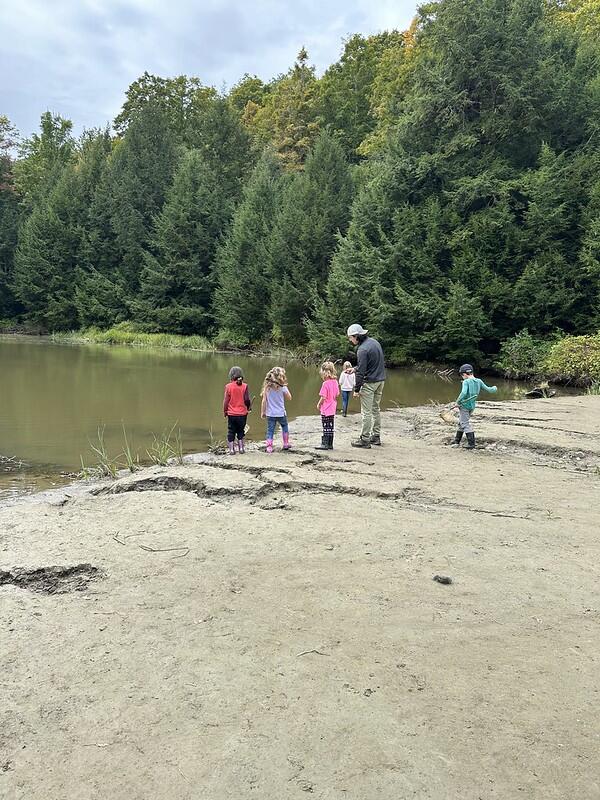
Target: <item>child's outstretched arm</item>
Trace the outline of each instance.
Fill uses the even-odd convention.
[[[486,385],[480,378],[481,386],[485,391],[486,391],[490,393],[496,393],[498,390],[497,386],[490,386]]]

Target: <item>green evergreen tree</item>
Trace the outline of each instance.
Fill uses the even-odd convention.
[[[227,237],[218,250],[215,265],[217,284],[215,295],[215,314],[220,330],[220,337],[243,347],[260,341],[270,333],[270,285],[268,244],[273,224],[278,194],[279,172],[277,160],[270,151],[265,151],[254,170],[244,190],[242,199],[235,212]]]
[[[72,122],[48,111],[41,115],[40,132],[22,141],[19,147],[19,158],[14,167],[14,177],[16,189],[21,197],[26,212],[30,212],[38,201],[42,200],[62,174],[64,166],[73,159],[76,149],[76,143],[72,136]]]
[[[273,281],[271,293],[271,316],[275,338],[287,344],[303,344],[307,338],[305,323],[313,304],[324,294],[330,262],[339,233],[344,233],[347,226],[352,188],[349,170],[342,148],[330,135],[322,133],[318,138],[306,161],[304,172],[290,176],[274,222],[269,248],[269,254]]]
[[[11,288],[14,265],[14,254],[16,249],[19,220],[19,199],[14,184],[14,164],[11,152],[17,141],[17,132],[6,116],[0,116],[0,319],[4,318],[8,319],[15,317],[19,310]]]
[[[232,202],[224,192],[220,177],[198,151],[189,151],[181,160],[165,203],[156,221],[154,232],[145,256],[145,267],[141,275],[139,300],[135,305],[135,319],[143,323],[151,330],[162,330],[182,334],[208,334],[212,324],[212,305],[214,286],[213,264],[218,243],[228,224],[233,210]]]
[[[313,317],[306,323],[311,344],[316,350],[333,353],[342,352],[347,347],[345,333],[348,325],[359,320],[375,334],[379,334],[379,327],[372,324],[375,307],[371,304],[376,291],[387,295],[387,302],[378,304],[377,311],[384,316],[384,308],[393,308],[393,300],[390,294],[390,285],[386,278],[386,259],[391,253],[391,222],[394,205],[393,189],[394,175],[389,163],[382,162],[373,173],[372,177],[361,189],[352,206],[350,222],[346,234],[340,241],[331,264],[324,298],[316,302]]]
[[[78,247],[78,218],[72,202],[76,181],[73,167],[68,165],[47,198],[39,201],[21,229],[16,253],[13,288],[24,309],[24,318],[32,325],[49,331],[76,328],[77,315],[73,297],[74,277]]]
[[[77,326],[78,318],[75,296],[75,279],[83,236],[87,225],[91,200],[110,146],[108,133],[90,132],[82,138],[76,161],[67,163],[52,189],[44,199],[40,199],[21,228],[15,259],[13,288],[24,309],[24,317],[32,325],[51,331],[71,329]]]
[[[188,145],[199,151],[204,161],[219,178],[224,196],[234,201],[239,200],[243,186],[256,160],[256,156],[250,136],[235,111],[224,97],[216,97],[202,109],[202,113],[198,115],[190,125],[187,138]]]
[[[167,118],[160,109],[147,105],[131,122],[124,137],[116,145],[103,172],[92,201],[89,215],[90,223],[81,250],[81,268],[78,273],[77,300],[79,314],[83,324],[96,324],[107,326],[128,318],[130,314],[130,303],[138,294],[140,274],[144,264],[144,256],[149,244],[154,219],[160,212],[176,166],[177,148],[170,131]]]

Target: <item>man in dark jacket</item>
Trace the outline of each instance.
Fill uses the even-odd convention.
[[[386,375],[383,352],[381,346],[377,340],[368,336],[368,331],[363,329],[360,324],[353,324],[348,328],[347,333],[349,339],[357,348],[357,365],[355,369],[356,382],[355,387],[355,395],[360,396],[361,402],[362,427],[360,438],[350,443],[355,447],[369,448],[373,445],[381,445],[381,424],[380,407]]]

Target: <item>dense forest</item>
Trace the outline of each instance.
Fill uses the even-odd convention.
[[[195,77],[162,78],[145,73],[131,85],[111,130],[89,130],[75,140],[71,121],[46,111],[37,134],[21,139],[6,117],[0,116],[0,321],[40,333],[128,323],[138,331],[204,335],[223,344],[243,347],[269,343],[335,353],[348,323],[359,321],[380,338],[391,362],[469,360],[489,363],[505,341],[525,330],[534,337],[596,333],[600,326],[600,0],[441,0],[422,5],[409,29],[347,39],[339,60],[318,77],[304,48],[289,71],[268,83],[247,74],[228,92],[220,92]]]

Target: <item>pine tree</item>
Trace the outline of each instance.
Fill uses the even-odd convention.
[[[189,145],[200,152],[205,162],[219,178],[223,195],[233,201],[239,200],[244,183],[250,173],[256,158],[250,136],[235,111],[225,97],[216,97],[202,109],[202,113],[192,119],[188,130],[187,141]]]
[[[385,291],[389,293],[389,281],[382,282],[386,272],[386,259],[381,253],[391,254],[391,220],[394,203],[393,191],[394,175],[389,163],[381,163],[358,194],[352,206],[350,222],[346,234],[340,241],[333,257],[328,277],[324,299],[316,301],[313,317],[306,323],[311,345],[317,350],[324,352],[344,352],[346,327],[354,322],[359,322],[377,334],[379,330],[371,324],[374,308],[371,302],[378,287],[383,291],[384,285],[388,287]],[[378,311],[384,310],[380,303]]]
[[[106,326],[126,319],[130,314],[129,303],[138,295],[139,279],[150,238],[154,219],[161,209],[176,166],[177,148],[170,131],[167,118],[161,110],[148,105],[135,116],[122,140],[116,144],[94,195],[89,214],[90,224],[81,252],[81,269],[78,274],[77,302],[80,316],[84,324],[98,324]]]
[[[242,199],[236,210],[227,236],[217,253],[215,268],[218,283],[215,295],[215,315],[220,328],[220,337],[237,345],[244,346],[261,341],[270,331],[270,285],[268,243],[272,229],[277,200],[279,173],[277,160],[270,151],[265,151],[254,170],[244,191]]]
[[[334,250],[338,233],[344,233],[347,225],[352,190],[349,169],[341,147],[329,134],[321,134],[307,159],[304,172],[291,175],[282,198],[280,208],[275,219],[269,249],[271,271],[273,275],[271,313],[275,338],[287,344],[303,344],[307,339],[305,321],[314,303],[324,295],[330,261]]]
[[[19,149],[19,158],[14,167],[15,186],[21,198],[26,211],[30,212],[38,201],[42,201],[62,174],[64,166],[73,159],[76,149],[76,144],[72,136],[72,122],[48,111],[41,115],[40,132],[21,142]]]
[[[145,267],[140,278],[140,299],[137,303],[135,318],[153,330],[163,330],[181,334],[208,334],[212,324],[212,305],[214,286],[213,262],[219,240],[226,230],[234,207],[224,192],[220,178],[198,151],[189,151],[181,160],[163,208],[156,221],[154,232],[145,256]]]
[[[21,229],[15,257],[14,291],[24,308],[24,317],[32,325],[49,331],[62,330],[76,327],[77,315],[73,297],[74,285],[74,274],[79,236],[77,213],[72,203],[76,181],[73,166],[68,164],[47,198],[39,201]]]
[[[14,184],[14,164],[10,153],[17,140],[17,132],[6,116],[0,116],[0,319],[14,317],[19,311],[11,287],[13,277],[14,259],[19,221],[19,200]]]
[[[19,310],[17,303],[12,291],[12,287],[14,267],[14,256],[17,244],[17,240],[20,217],[18,198],[13,188],[9,185],[0,185],[0,319],[4,318],[8,319],[16,316]]]
[[[91,199],[98,182],[110,145],[108,133],[90,132],[82,138],[76,161],[67,163],[53,188],[45,198],[39,200],[20,231],[18,247],[15,255],[14,290],[24,308],[24,317],[29,323],[50,331],[70,329],[78,325],[78,317],[75,296],[75,280],[82,241],[87,224]]]

